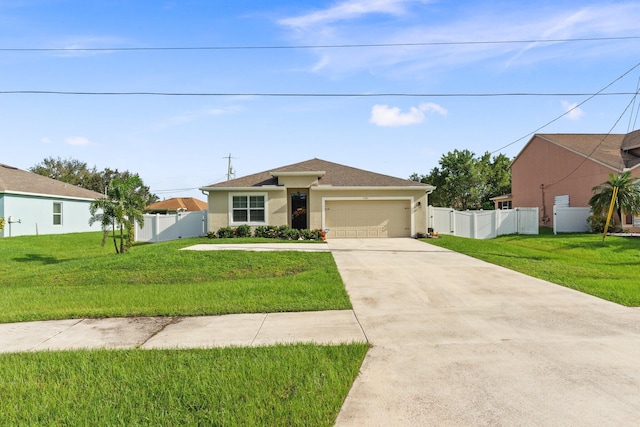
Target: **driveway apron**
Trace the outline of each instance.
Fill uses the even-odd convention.
[[[513,425],[595,425],[640,425],[640,309],[625,307],[499,267],[413,239],[343,239],[328,242],[350,296],[357,317],[372,347],[336,421],[338,426]]]

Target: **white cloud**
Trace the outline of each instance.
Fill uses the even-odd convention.
[[[336,4],[330,7],[325,9],[294,17],[280,20],[280,24],[300,29],[307,28],[313,26],[330,24],[339,21],[343,21],[358,18],[362,16],[374,13],[397,15],[405,13],[405,4],[413,1],[411,0],[348,0]]]
[[[451,9],[452,13],[444,16],[439,6],[432,9],[427,5],[432,1],[408,0],[368,1],[346,0],[321,10],[282,19],[277,22],[290,31],[291,43],[309,45],[371,44],[399,44],[429,42],[505,41],[626,36],[637,29],[637,17],[640,13],[640,2],[598,4],[586,7],[573,5],[526,6],[501,10],[477,6]],[[611,41],[611,43],[507,43],[413,46],[395,46],[360,49],[315,49],[312,53],[317,56],[308,70],[336,74],[352,73],[364,70],[374,73],[388,72],[398,75],[425,75],[424,70],[446,67],[461,67],[487,60],[495,61],[502,66],[522,65],[558,58],[573,58],[602,57],[622,54],[628,56],[638,52],[638,44]]]
[[[52,142],[52,140],[51,139],[47,137],[43,137],[42,139],[41,137],[41,142],[45,144],[51,144]]]
[[[433,112],[445,116],[448,111],[436,103],[423,103],[416,107],[411,107],[408,112],[402,112],[399,107],[390,107],[387,105],[377,104],[372,107],[371,114],[369,122],[378,126],[390,127],[411,125],[421,123],[425,120],[425,113]]]
[[[65,139],[65,142],[70,145],[77,146],[81,146],[88,145],[91,143],[90,142],[87,138],[83,137],[79,137],[75,136],[77,137],[69,137]]]
[[[567,101],[562,101],[562,105],[566,113],[567,113],[565,117],[571,120],[575,121],[580,120],[585,113],[582,109],[577,106],[577,103],[571,103]]]

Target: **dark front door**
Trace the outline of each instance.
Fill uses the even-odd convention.
[[[308,229],[307,220],[307,194],[300,192],[296,192],[291,194],[291,213],[292,217],[291,223],[291,227],[295,229]]]

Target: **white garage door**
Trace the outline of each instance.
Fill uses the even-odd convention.
[[[410,202],[406,200],[361,200],[351,201],[325,201],[325,226],[330,230],[327,237],[332,238],[401,237],[409,237],[411,233],[411,215]]]

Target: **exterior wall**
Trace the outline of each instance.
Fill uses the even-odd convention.
[[[6,219],[5,229],[0,233],[1,237],[44,234],[58,234],[78,232],[101,231],[99,222],[89,225],[90,216],[89,207],[91,200],[83,200],[10,194],[4,194],[1,198],[0,214]],[[62,203],[62,225],[53,225],[53,202]],[[14,221],[21,221],[8,224],[8,216],[13,216]]]
[[[523,150],[512,164],[512,191],[514,207],[538,207],[540,211],[540,225],[549,227],[553,226],[553,213],[554,197],[564,195],[570,195],[570,207],[589,207],[588,201],[593,195],[592,188],[608,180],[610,173],[618,173],[610,168],[590,160],[584,161],[584,158],[536,136]],[[577,168],[575,172],[565,179],[568,174]],[[640,171],[635,170],[635,177]]]
[[[427,210],[428,202],[426,190],[422,189],[416,190],[399,190],[395,189],[391,190],[327,189],[320,187],[312,187],[310,193],[308,202],[309,210],[309,216],[308,220],[310,229],[325,229],[324,216],[324,207],[323,200],[329,199],[334,200],[343,199],[356,200],[379,199],[405,199],[411,201],[412,211],[412,235],[419,233],[426,234],[427,230]]]
[[[257,187],[248,191],[244,190],[232,191],[210,191],[208,198],[209,213],[208,216],[208,231],[216,231],[220,228],[230,226],[230,220],[229,211],[230,204],[229,199],[231,194],[266,194],[266,220],[264,225],[287,225],[289,217],[287,203],[287,193],[283,187],[273,188]]]
[[[375,199],[403,199],[411,201],[412,211],[412,235],[419,233],[427,234],[427,213],[428,199],[425,189],[389,190],[343,189],[312,187],[308,188],[308,229],[325,229],[323,200],[329,198],[333,200],[342,199],[360,200]],[[209,207],[208,222],[208,231],[216,231],[222,227],[229,227],[229,194],[256,193],[262,193],[267,194],[267,216],[265,225],[290,225],[289,199],[287,189],[283,187],[273,188],[257,187],[249,191],[240,190],[236,191],[210,191],[208,198]]]

